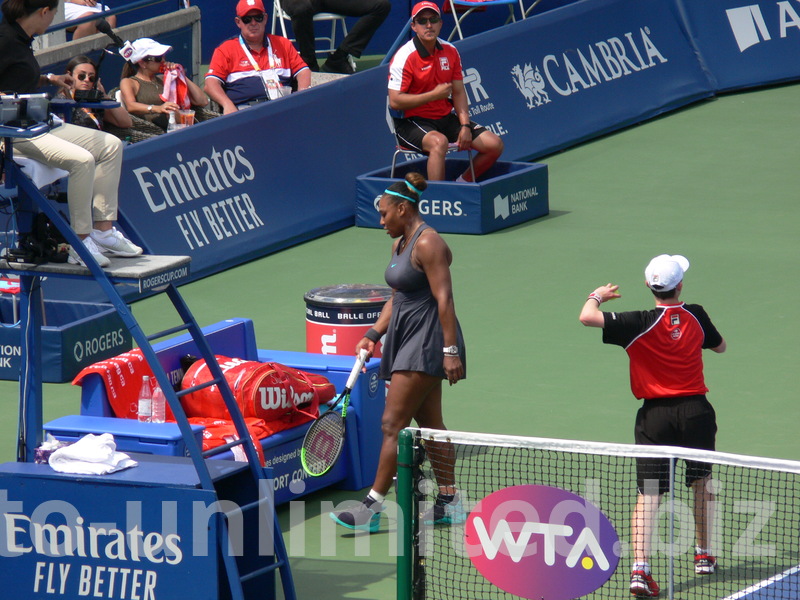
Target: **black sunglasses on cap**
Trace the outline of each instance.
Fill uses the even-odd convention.
[[[254,15],[245,15],[239,19],[246,25],[250,24],[250,22],[254,20],[255,22],[260,23],[264,21],[265,15],[264,13]]]
[[[144,59],[145,62],[155,62],[159,63],[163,61],[164,57],[162,56],[149,56]]]
[[[429,24],[427,23],[434,24],[438,24],[441,20],[441,16],[435,15],[427,18],[422,17],[415,19],[416,23],[423,26]]]

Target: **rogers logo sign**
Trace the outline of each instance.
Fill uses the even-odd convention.
[[[479,502],[469,515],[465,527],[465,542],[470,559],[479,572],[494,585],[505,591],[527,599],[568,600],[586,595],[601,587],[613,574],[619,561],[620,545],[615,529],[606,516],[593,504],[574,494],[558,488],[536,485],[522,485],[507,488],[491,494]]]

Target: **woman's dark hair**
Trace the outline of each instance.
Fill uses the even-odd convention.
[[[399,181],[392,184],[387,188],[386,193],[387,197],[392,203],[407,202],[417,210],[421,194],[428,186],[426,179],[420,173],[414,172],[409,172],[405,177],[404,181]]]
[[[54,10],[57,8],[59,0],[3,0],[1,7],[0,5],[4,19],[10,22],[14,22],[33,13],[42,8],[46,7]]]
[[[95,73],[97,73],[97,65],[92,59],[85,55],[79,55],[70,60],[66,66],[66,73],[72,73],[76,67],[82,64],[90,64],[95,69]]]
[[[137,65],[129,61],[126,61],[122,69],[121,75],[121,79],[129,78],[137,74]]]

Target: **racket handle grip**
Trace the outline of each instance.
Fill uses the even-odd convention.
[[[364,349],[362,349],[357,357],[356,361],[352,369],[345,386],[347,390],[352,390],[356,380],[366,360],[367,356],[367,351]]]

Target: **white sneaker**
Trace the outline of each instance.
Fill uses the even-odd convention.
[[[100,267],[106,267],[110,265],[110,260],[102,254],[100,248],[96,245],[91,236],[87,236],[83,241],[84,246],[88,249],[94,259]],[[86,266],[84,262],[74,248],[70,247],[68,254],[68,263],[77,265]]]
[[[90,236],[103,253],[123,257],[133,257],[141,255],[143,251],[142,248],[134,244],[129,240],[119,231],[113,226],[108,232],[102,232],[98,230],[93,230]]]

